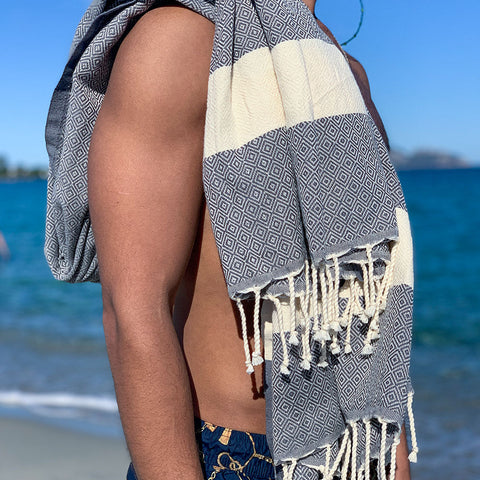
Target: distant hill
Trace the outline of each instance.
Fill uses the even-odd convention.
[[[450,169],[469,168],[473,165],[465,159],[457,155],[435,150],[419,150],[407,155],[397,150],[392,150],[390,153],[391,160],[397,170],[418,170],[441,169]]]

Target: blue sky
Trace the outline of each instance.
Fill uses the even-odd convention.
[[[385,123],[392,145],[407,152],[419,148],[433,148],[459,154],[480,165],[480,131],[479,127],[480,105],[480,30],[478,26],[480,15],[480,2],[476,0],[459,0],[455,2],[444,0],[364,0],[365,8],[364,24],[357,38],[345,48],[363,63],[369,76],[374,99]],[[0,102],[2,114],[0,120],[0,154],[5,154],[12,164],[31,166],[46,166],[48,161],[43,138],[45,121],[51,94],[62,72],[75,27],[89,2],[85,0],[47,0],[41,1],[25,0],[21,2],[4,2],[0,24]],[[331,29],[341,43],[355,31],[359,16],[359,0],[317,0],[316,13]]]

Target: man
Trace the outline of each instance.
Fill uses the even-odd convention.
[[[209,67],[214,31],[213,23],[178,3],[154,9],[143,15],[123,41],[116,57],[108,87],[95,127],[90,147],[88,169],[89,204],[101,274],[106,340],[121,418],[129,451],[139,480],[200,480],[204,478],[194,433],[194,415],[212,424],[244,432],[265,434],[265,406],[262,365],[257,366],[251,377],[244,373],[244,349],[236,307],[228,296],[202,188],[202,157]],[[360,64],[349,56],[350,64],[369,109],[386,139],[383,127],[370,97],[367,78]],[[397,480],[409,479],[406,443],[404,433],[397,454]],[[314,12],[314,1],[304,0],[310,11]]]

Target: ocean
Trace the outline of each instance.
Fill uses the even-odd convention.
[[[411,220],[414,240],[415,280],[414,333],[411,373],[415,392],[414,406],[419,447],[418,464],[413,466],[413,478],[420,480],[449,480],[453,478],[480,478],[480,244],[478,236],[480,229],[480,169],[463,170],[415,171],[400,173]],[[49,422],[102,435],[121,436],[121,430],[104,341],[101,317],[101,294],[99,284],[64,284],[53,279],[43,256],[46,181],[0,182],[0,227],[12,253],[9,261],[0,261],[0,416],[29,416]]]

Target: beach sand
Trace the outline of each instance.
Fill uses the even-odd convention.
[[[129,462],[129,457],[124,440],[92,435],[77,432],[28,420],[20,419],[0,418],[0,479],[9,480],[124,480]]]

